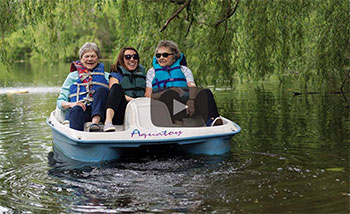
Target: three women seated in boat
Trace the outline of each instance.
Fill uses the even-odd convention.
[[[209,89],[203,89],[199,91],[195,83],[192,72],[186,65],[186,60],[184,56],[180,51],[176,43],[166,40],[160,41],[155,50],[155,55],[152,62],[152,68],[149,69],[146,76],[145,68],[139,63],[139,55],[136,49],[132,47],[126,47],[121,49],[116,63],[111,65],[110,73],[105,72],[103,63],[100,62],[101,56],[98,46],[94,43],[85,43],[79,50],[79,60],[71,63],[71,71],[68,75],[62,86],[60,94],[57,100],[57,106],[62,110],[66,111],[66,120],[68,120],[70,128],[83,131],[85,123],[91,121],[88,131],[93,132],[102,130],[100,123],[104,121],[104,126],[103,131],[108,132],[116,130],[114,125],[122,125],[124,121],[125,111],[128,102],[139,97],[147,97],[164,102],[167,106],[174,123],[181,124],[184,118],[189,117],[201,117],[207,126],[220,125],[223,123],[219,115],[213,94]],[[173,115],[173,99],[187,106],[186,110]]]

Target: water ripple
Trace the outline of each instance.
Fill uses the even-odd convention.
[[[21,95],[19,94],[24,94],[31,93],[29,94],[36,93],[34,94],[41,93],[55,93],[60,92],[61,87],[57,87],[57,86],[55,87],[26,87],[14,88],[10,87],[4,88],[0,88],[0,94],[17,95],[15,94]]]
[[[70,205],[70,211],[81,212],[98,212],[102,210],[105,212],[125,211],[132,212],[171,212],[196,210],[203,202],[200,198],[203,190],[207,188],[209,183],[221,180],[212,179],[218,177],[218,171],[222,171],[222,174],[228,174],[229,170],[233,175],[237,170],[236,165],[229,162],[225,162],[219,157],[218,159],[212,158],[208,159],[176,158],[163,160],[155,159],[146,159],[142,162],[120,162],[112,163],[106,167],[99,167],[85,168],[85,170],[78,170],[76,169],[68,170],[58,167],[49,171],[52,176],[60,178],[62,184],[60,188],[71,193],[75,198],[67,198],[61,202],[68,200],[75,203]],[[213,164],[222,163],[221,167],[217,168]],[[98,199],[94,196],[98,195]]]
[[[249,95],[232,93],[233,100],[225,99],[228,103],[223,110],[231,118],[237,118],[244,131],[234,138],[231,154],[220,156],[188,156],[170,151],[162,152],[158,155],[148,153],[139,157],[91,165],[67,161],[53,150],[51,129],[45,123],[45,119],[54,108],[59,89],[51,89],[45,87],[38,89],[28,88],[29,94],[8,94],[2,89],[0,99],[0,213],[147,213],[301,213],[305,212],[342,213],[349,210],[349,175],[348,132],[349,116],[337,99],[328,100],[320,100],[316,97],[308,102],[305,109],[301,100],[291,103],[287,100],[273,98],[273,93],[266,96],[268,103],[260,102],[264,94]],[[281,103],[286,102],[289,111],[282,107]],[[331,108],[326,107],[331,103]]]

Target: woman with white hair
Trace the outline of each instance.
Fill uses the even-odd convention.
[[[108,93],[108,80],[109,74],[104,72],[104,64],[99,62],[101,57],[100,50],[95,43],[86,42],[79,50],[79,56],[80,60],[72,62],[71,71],[64,82],[62,86],[60,94],[57,100],[57,106],[62,110],[66,111],[66,120],[69,120],[69,124],[70,128],[82,131],[84,131],[84,122],[93,121],[89,128],[89,132],[97,131],[101,131],[100,121],[104,119],[105,109]]]

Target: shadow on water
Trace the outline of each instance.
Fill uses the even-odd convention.
[[[60,150],[53,146],[53,151],[48,153],[48,163],[51,168],[50,172],[52,173],[66,171],[75,171],[88,172],[97,168],[102,169],[110,169],[110,168],[123,170],[123,169],[146,170],[153,170],[173,172],[178,171],[184,171],[191,169],[204,167],[207,169],[214,169],[219,164],[226,161],[234,161],[232,154],[228,153],[223,155],[215,156],[198,155],[184,154],[182,150],[176,145],[164,145],[160,146],[142,146],[139,148],[135,148],[125,149],[123,156],[116,160],[97,162],[83,162],[71,159],[64,155]]]
[[[72,193],[63,200],[64,204],[68,201],[75,203],[67,209],[71,212],[79,210],[79,212],[97,211],[104,212],[151,212],[187,212],[200,209],[204,202],[203,191],[214,183],[219,181],[228,175],[234,175],[238,170],[244,166],[235,159],[236,157],[229,153],[225,155],[217,156],[187,155],[182,154],[177,148],[164,146],[150,149],[146,148],[134,149],[126,152],[128,154],[117,160],[91,164],[74,161],[66,157],[56,148],[48,154],[48,159],[51,169],[48,170],[49,176],[60,179],[63,184],[58,184],[60,189],[65,189]]]

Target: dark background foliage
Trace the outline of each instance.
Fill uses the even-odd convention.
[[[142,64],[149,68],[156,44],[162,39],[174,40],[187,57],[189,65],[199,83],[232,86],[235,81],[263,80],[276,77],[282,83],[286,81],[301,81],[304,86],[310,81],[332,82],[337,88],[344,87],[349,73],[350,57],[350,8],[348,0],[224,0],[111,0],[50,0],[46,1],[34,0],[6,0],[0,2],[0,64],[9,66],[16,60],[37,60],[44,62],[70,61],[77,58],[80,46],[88,41],[96,42],[100,46],[104,58],[113,62],[122,46],[134,46],[140,51]]]

